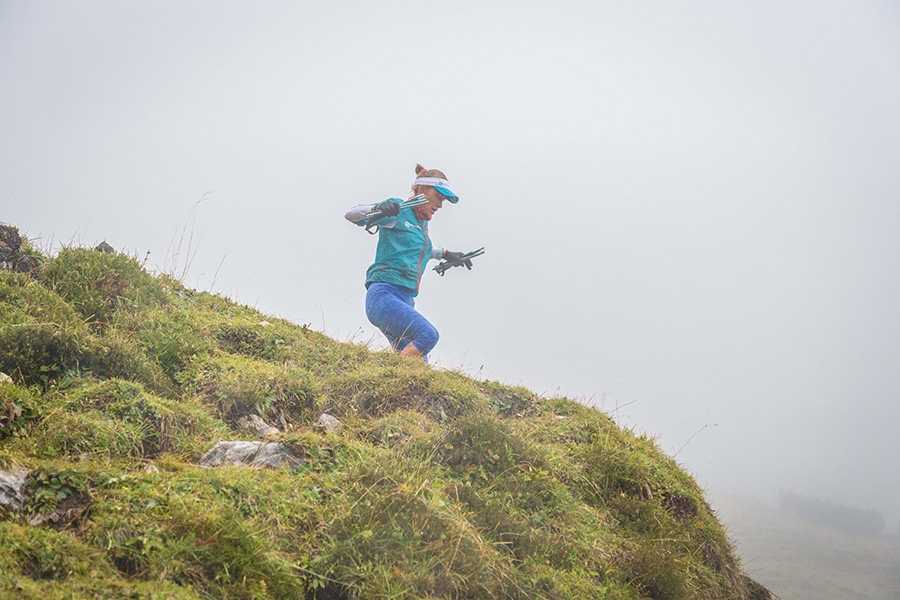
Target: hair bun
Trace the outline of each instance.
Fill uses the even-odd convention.
[[[426,170],[422,165],[417,163],[415,169],[415,170],[417,176],[422,172]]]

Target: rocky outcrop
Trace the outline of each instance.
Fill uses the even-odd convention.
[[[20,509],[24,506],[26,499],[24,495],[24,490],[26,479],[29,471],[21,468],[13,468],[8,470],[0,469],[0,508],[6,508],[16,510]]]
[[[323,413],[316,422],[313,427],[327,434],[336,433],[340,430],[342,423],[335,417],[326,413]]]
[[[0,269],[26,273],[36,269],[39,265],[37,258],[34,256],[22,253],[22,238],[16,227],[4,224],[0,224]]]
[[[257,415],[251,415],[253,414],[243,417],[238,421],[238,425],[242,428],[256,433],[259,438],[263,438],[280,433],[278,429],[269,425],[261,418]]]
[[[220,441],[207,452],[200,460],[200,466],[206,468],[225,466],[245,466],[253,468],[278,468],[286,465],[291,468],[295,468],[303,464],[302,460],[291,454],[286,446],[278,442]]]

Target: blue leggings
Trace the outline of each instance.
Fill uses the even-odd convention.
[[[370,322],[381,330],[391,344],[397,351],[401,351],[411,342],[423,355],[423,359],[427,362],[427,355],[437,344],[439,333],[432,324],[414,309],[414,297],[410,291],[388,283],[374,282],[369,285],[366,297],[366,315]]]

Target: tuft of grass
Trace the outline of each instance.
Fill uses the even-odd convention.
[[[69,413],[62,410],[49,410],[43,415],[40,423],[36,425],[31,435],[10,445],[12,449],[17,450],[28,456],[38,458],[50,458],[61,456],[74,460],[93,458],[138,457],[143,455],[143,440],[146,434],[140,425],[125,422],[109,417],[98,411],[87,411],[75,413]]]
[[[138,383],[112,379],[97,384],[85,382],[46,396],[44,404],[34,411],[32,428],[28,436],[20,436],[11,442],[8,447],[30,457],[46,459],[61,455],[80,460],[92,458],[124,458],[151,459],[167,453],[195,460],[216,441],[227,437],[230,431],[226,425],[208,414],[196,398],[178,401],[160,397],[147,391]]]
[[[294,477],[287,472],[261,472],[233,469],[206,471],[184,467],[173,472],[112,477],[95,491],[91,509],[92,517],[83,535],[86,542],[96,548],[104,548],[108,559],[122,576],[131,580],[162,581],[199,591],[205,597],[272,598],[302,597],[307,587],[305,576],[296,569],[294,554],[309,549],[309,535],[303,532],[314,524],[318,499],[314,493],[296,493]]]
[[[24,435],[25,431],[30,425],[36,414],[37,406],[36,395],[30,390],[24,389],[13,384],[0,382],[0,441],[12,435]]]
[[[90,339],[88,327],[78,314],[62,297],[33,280],[29,275],[0,271],[0,370],[27,384],[45,383],[59,376],[68,369],[76,366],[88,356]]]
[[[66,396],[63,407],[67,413],[98,412],[114,419],[125,427],[134,427],[141,432],[140,445],[142,458],[154,458],[163,453],[173,453],[182,458],[199,459],[200,448],[228,435],[228,429],[224,423],[210,416],[197,399],[184,399],[177,401],[161,397],[146,391],[140,384],[121,380],[111,379],[82,389]]]
[[[158,361],[152,359],[132,333],[126,330],[112,328],[97,335],[97,354],[92,366],[98,375],[105,378],[126,379],[138,382],[157,392],[172,397],[180,394],[180,389]]]
[[[322,382],[322,390],[327,400],[325,406],[340,415],[356,414],[369,418],[375,418],[397,410],[414,410],[425,413],[435,420],[442,420],[471,411],[487,411],[488,403],[474,382],[456,373],[432,370],[424,363],[405,360],[401,357],[392,354],[381,357],[379,361],[365,363],[356,368],[332,375]]]
[[[136,258],[120,253],[106,253],[84,248],[64,248],[54,257],[46,261],[41,271],[41,277],[44,284],[63,298],[88,322],[96,326],[106,325],[110,323],[115,312],[121,307],[134,307],[165,302],[166,296],[162,281],[145,272]]]
[[[316,400],[317,392],[314,380],[308,372],[289,363],[275,364],[238,355],[223,354],[208,360],[196,361],[190,381],[191,388],[197,391],[207,404],[214,407],[217,413],[230,422],[234,422],[242,416],[255,414],[278,424],[281,428],[302,423],[312,423],[318,416]]]
[[[324,597],[372,598],[401,597],[487,597],[505,594],[504,589],[515,584],[511,577],[512,563],[502,550],[484,538],[455,500],[455,489],[442,477],[440,472],[394,454],[386,454],[376,460],[359,462],[345,472],[338,484],[343,491],[340,497],[334,497],[329,512],[335,516],[326,533],[322,549],[310,563],[310,568],[321,575],[318,584]]]
[[[0,597],[28,600],[59,600],[75,598],[87,598],[108,599],[129,598],[150,600],[160,598],[175,600],[200,600],[200,596],[192,590],[163,581],[134,581],[121,577],[102,549],[94,548],[70,533],[0,520]]]

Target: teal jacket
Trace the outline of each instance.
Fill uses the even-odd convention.
[[[378,241],[374,263],[368,268],[366,278],[366,287],[375,282],[391,283],[411,291],[414,296],[418,294],[421,278],[429,259],[440,258],[443,250],[433,246],[428,231],[428,221],[418,219],[412,207],[401,210],[397,217],[383,218],[373,223],[378,226]],[[348,211],[346,218],[362,227],[366,225],[365,220],[362,215],[372,210],[374,205],[362,205]],[[390,201],[401,202],[403,201],[392,197]]]

